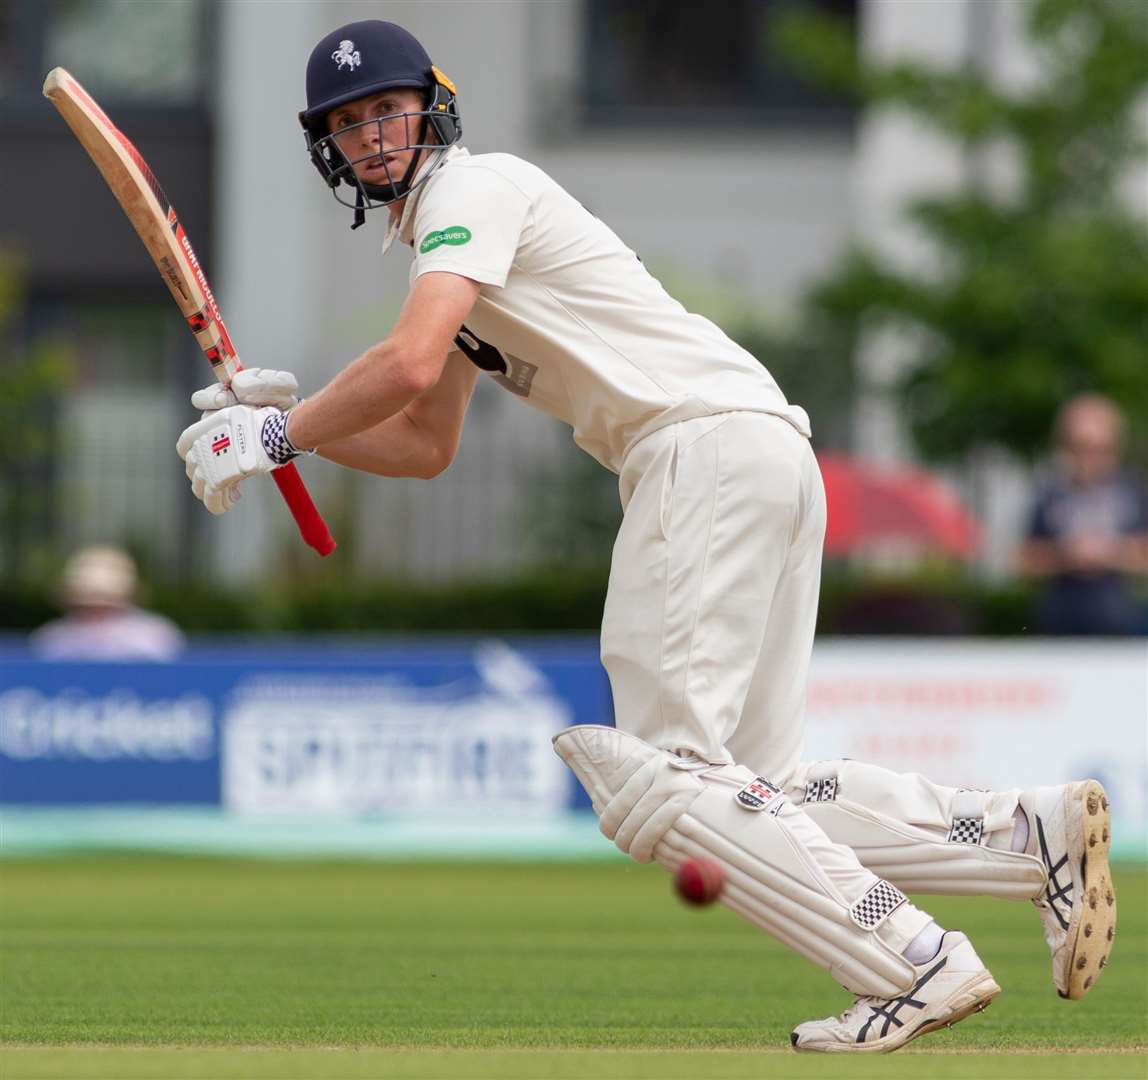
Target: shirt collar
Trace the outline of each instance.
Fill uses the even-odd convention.
[[[388,229],[382,247],[382,253],[386,254],[396,239],[407,245],[412,244],[415,213],[415,209],[427,184],[421,184],[407,197],[399,221],[389,221]],[[457,158],[469,156],[469,151],[459,145],[453,145],[441,150],[437,150],[422,163],[416,173],[411,186],[418,185],[427,172],[435,168],[441,162],[442,166]]]

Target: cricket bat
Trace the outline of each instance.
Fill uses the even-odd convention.
[[[196,255],[175,212],[144,158],[71,74],[59,66],[47,74],[42,93],[51,100],[96,165],[146,247],[217,378],[225,385],[243,368]],[[337,546],[292,462],[271,472],[307,544],[325,557]]]

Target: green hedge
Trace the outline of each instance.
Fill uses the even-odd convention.
[[[151,585],[146,591],[147,606],[169,616],[190,633],[403,633],[596,631],[600,624],[608,574],[604,567],[542,571],[505,580],[482,580],[450,585],[420,585],[386,581],[366,582],[343,579],[243,590],[202,586]],[[954,576],[923,575],[877,579],[830,569],[824,578],[818,631],[825,634],[1017,635],[1028,632],[1033,599],[1032,590],[1017,584],[987,586]],[[0,582],[0,630],[21,631],[30,629],[59,613],[49,588]]]

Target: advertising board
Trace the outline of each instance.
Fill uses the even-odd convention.
[[[241,819],[358,820],[374,817],[510,822],[546,821],[589,808],[589,800],[551,748],[551,736],[569,723],[612,723],[609,686],[592,639],[562,642],[485,640],[374,647],[309,647],[196,650],[170,665],[42,663],[19,651],[0,652],[0,803],[25,807],[201,806]],[[1111,794],[1117,850],[1144,854],[1148,816],[1148,642],[909,641],[858,639],[819,642],[811,668],[805,757],[810,760],[851,757],[955,786],[1005,789],[1096,776]]]

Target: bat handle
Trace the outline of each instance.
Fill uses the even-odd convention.
[[[321,556],[326,556],[335,550],[336,544],[325,522],[312,500],[294,463],[290,463],[273,471],[272,475],[298,526],[301,535],[305,542]]]

